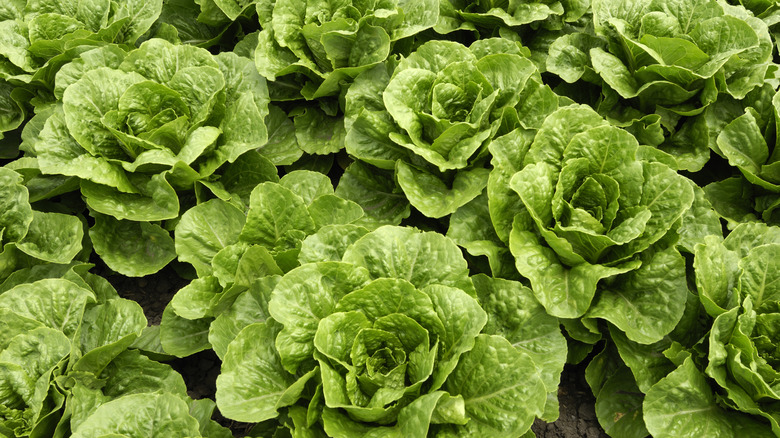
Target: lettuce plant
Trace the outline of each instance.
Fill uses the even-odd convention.
[[[711,235],[697,246],[694,263],[698,293],[705,310],[714,320],[706,337],[708,349],[701,356],[695,348],[680,355],[685,361],[677,361],[677,368],[648,390],[644,403],[645,421],[648,430],[655,436],[672,436],[671,430],[686,430],[685,434],[695,434],[707,423],[708,433],[765,437],[776,436],[780,431],[778,424],[777,394],[773,386],[777,379],[778,362],[776,345],[779,289],[777,255],[780,250],[780,229],[756,223],[738,225],[724,240]]]
[[[78,217],[59,213],[34,210],[30,204],[29,193],[21,175],[10,169],[0,168],[0,244],[2,248],[0,252],[0,280],[4,279],[14,271],[25,266],[46,263],[55,263],[62,264],[69,263],[81,252],[84,228]]]
[[[471,2],[460,0],[442,0],[440,4],[440,13],[439,20],[435,28],[437,32],[445,34],[457,30],[465,30],[484,29],[492,31],[498,27],[516,28],[526,25],[531,25],[535,27],[543,26],[553,28],[560,28],[564,22],[576,21],[589,10],[590,2],[581,0],[566,0],[562,1],[552,0],[529,1],[509,0],[482,0]]]
[[[555,386],[557,376],[542,377],[524,342],[517,338],[518,349],[502,335],[480,334],[489,318],[475,297],[475,288],[459,249],[442,235],[388,226],[365,235],[347,248],[340,260],[307,263],[286,273],[260,303],[262,320],[246,325],[229,344],[217,384],[218,407],[225,416],[243,421],[272,421],[278,427],[292,429],[292,433],[325,433],[331,436],[424,436],[444,433],[459,436],[485,435],[518,436],[528,430],[535,416],[540,415],[546,402],[547,382]],[[493,331],[527,340],[551,339],[554,345],[560,332],[556,324],[538,326],[538,337],[523,329],[520,321],[496,319],[492,324]],[[522,285],[491,284],[488,278],[479,285],[486,298],[522,295]],[[491,379],[470,379],[475,370]]]
[[[765,259],[768,254],[776,254],[780,247],[776,243],[773,247],[755,248],[741,264],[745,270],[739,286],[741,293],[745,298],[740,308],[735,308],[717,317],[710,333],[709,362],[705,372],[725,390],[732,409],[767,419],[775,435],[780,433],[780,411],[777,407],[777,401],[780,396],[775,386],[779,367],[776,343],[780,313],[777,300],[778,290],[772,284],[777,282],[777,264]],[[769,290],[761,290],[762,285],[750,282],[761,281],[756,275],[768,274]]]
[[[147,322],[140,305],[120,297],[107,281],[87,271],[92,265],[72,264],[68,265],[43,265],[17,270],[0,285],[0,408],[0,434],[5,437],[44,436],[74,436],[87,437],[120,434],[135,436],[229,437],[229,432],[209,419],[215,406],[211,400],[195,401],[189,398],[182,377],[167,365],[155,362],[130,347],[146,326]]]
[[[558,110],[547,118],[529,146],[509,184],[519,197],[522,204],[509,210],[515,214],[508,245],[515,258],[518,273],[529,279],[534,293],[550,314],[563,318],[603,318],[616,325],[635,341],[645,343],[656,342],[673,329],[682,315],[687,291],[684,260],[665,236],[676,238],[676,223],[693,204],[694,194],[691,182],[663,164],[641,160],[637,156],[639,145],[632,135],[607,123],[589,107],[571,106]],[[493,208],[501,216],[504,204],[497,203]]]
[[[335,195],[330,179],[320,173],[300,170],[289,173],[279,180],[275,173],[265,182],[260,183],[249,192],[246,210],[220,199],[213,199],[195,206],[183,214],[175,230],[178,260],[191,264],[199,276],[175,295],[163,316],[161,324],[161,339],[163,348],[169,353],[179,356],[186,356],[212,345],[220,356],[224,351],[223,346],[227,344],[219,330],[209,333],[210,323],[223,313],[228,312],[239,295],[254,287],[267,287],[273,279],[268,277],[278,276],[309,260],[319,260],[327,255],[338,259],[348,244],[368,232],[360,223],[367,225],[360,205]],[[305,239],[319,231],[319,239],[304,246]]]
[[[46,100],[50,100],[54,76],[60,66],[73,59],[81,52],[110,43],[133,45],[150,28],[160,14],[163,1],[159,0],[146,1],[142,0],[121,1],[101,0],[85,3],[73,0],[41,1],[18,1],[3,1],[0,5],[0,34],[4,36],[0,42],[0,78],[17,86],[28,86],[30,93],[42,93]]]
[[[3,283],[0,295],[0,311],[4,333],[0,345],[0,398],[0,431],[7,436],[51,436],[67,398],[68,390],[56,382],[64,376],[74,373],[98,373],[120,353],[128,347],[147,323],[139,304],[120,298],[105,281],[85,272],[89,265],[66,266],[56,265],[43,265],[30,269],[17,271]]]
[[[267,114],[268,95],[265,81],[254,69],[251,60],[229,53],[214,55],[203,49],[151,39],[129,53],[119,46],[108,46],[87,52],[59,71],[55,92],[62,100],[50,113],[31,148],[41,172],[47,175],[65,175],[79,178],[81,192],[96,221],[90,232],[96,250],[112,268],[127,275],[139,276],[155,272],[175,257],[173,243],[167,231],[155,222],[178,218],[181,206],[178,193],[195,189],[198,181],[214,190],[215,171],[226,163],[234,163],[243,153],[264,145],[267,135],[264,119]],[[118,232],[125,243],[136,242],[140,247],[119,249],[113,239]]]
[[[777,209],[780,205],[780,149],[777,145],[777,127],[780,120],[780,98],[771,85],[767,84],[739,101],[726,101],[714,104],[712,110],[705,113],[710,133],[710,148],[740,172],[738,174],[709,184],[704,188],[709,198],[720,214],[727,219],[732,227],[738,223],[761,218],[764,222],[776,224],[780,219]]]
[[[262,29],[259,35],[255,58],[258,70],[270,81],[280,81],[296,90],[298,95],[291,94],[290,98],[304,97],[309,100],[340,94],[343,83],[348,83],[360,73],[386,60],[392,51],[395,42],[411,37],[435,25],[438,17],[438,2],[433,0],[384,0],[376,2],[344,1],[333,4],[323,0],[308,2],[305,6],[294,0],[261,0],[256,2],[258,16]],[[286,80],[285,76],[290,76],[295,80]]]
[[[597,39],[577,38],[572,34],[566,35],[549,50],[557,55],[548,61],[548,68],[569,82],[578,79],[590,68],[612,89],[625,99],[636,99],[640,109],[649,112],[662,108],[680,115],[696,113],[716,99],[719,91],[739,98],[763,83],[771,57],[771,40],[765,23],[753,17],[743,8],[710,1],[682,0],[678,1],[622,2],[600,0],[593,3],[593,23]]]
[[[699,171],[710,156],[701,132],[703,121],[697,115],[723,95],[740,99],[771,76],[772,40],[765,22],[753,16],[742,7],[713,1],[683,0],[669,2],[664,0],[619,2],[608,0],[593,1],[592,27],[566,33],[550,45],[546,68],[568,83],[583,81],[593,83],[602,89],[600,99],[587,101],[617,125],[631,127],[643,143],[657,146],[677,159],[679,168],[692,171]]]
[[[377,167],[395,170],[398,183],[412,205],[427,216],[437,218],[448,215],[480,194],[486,185],[489,172],[484,166],[487,147],[492,139],[518,127],[536,128],[548,113],[557,108],[558,100],[549,88],[541,84],[541,77],[531,61],[520,55],[520,48],[514,43],[497,39],[479,40],[468,48],[456,42],[429,41],[396,65],[391,62],[368,71],[357,78],[346,97],[347,152],[359,159]]]

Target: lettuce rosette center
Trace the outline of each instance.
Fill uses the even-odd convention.
[[[422,385],[432,374],[438,349],[438,339],[445,327],[437,315],[430,297],[406,281],[397,279],[378,279],[344,297],[337,306],[337,312],[322,320],[315,335],[314,344],[321,355],[317,355],[319,364],[323,372],[323,390],[327,404],[353,406],[348,410],[362,417],[368,415],[358,408],[386,408],[397,404],[403,397],[418,396]],[[405,299],[415,304],[414,308],[405,305],[396,309],[383,309],[375,305],[367,312],[363,310],[371,301],[400,302]],[[381,421],[387,415],[383,412],[381,417],[370,420],[366,416],[364,421]],[[394,419],[392,415],[385,419]]]

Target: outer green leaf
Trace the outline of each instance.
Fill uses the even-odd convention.
[[[452,214],[446,235],[474,256],[486,256],[488,260],[493,277],[512,278],[517,276],[514,267],[514,260],[505,244],[500,241],[493,226],[485,226],[485,223],[490,223],[490,218],[488,192],[482,194]]]
[[[309,207],[309,211],[314,221],[317,228],[332,225],[349,224],[359,222],[364,215],[363,209],[356,203],[339,197],[334,195],[325,195],[319,197],[313,201]]]
[[[102,404],[126,395],[135,394],[147,394],[160,392],[163,387],[166,393],[187,400],[187,389],[182,376],[167,365],[151,360],[137,351],[127,350],[118,355],[99,375],[105,379],[103,386],[98,390],[89,389],[80,382],[72,389],[72,396],[67,403],[70,409],[70,429],[76,429]]]
[[[217,297],[223,290],[217,278],[213,276],[198,277],[189,284],[178,291],[170,301],[172,307],[177,315],[187,319],[193,320],[210,316],[214,316],[212,310],[212,306]]]
[[[252,190],[259,184],[266,181],[275,182],[279,182],[278,171],[273,162],[268,160],[266,155],[258,152],[251,151],[241,155],[236,161],[226,167],[219,180],[230,193],[238,195],[244,202],[248,201]]]
[[[133,44],[141,36],[146,33],[159,16],[161,12],[163,4],[163,0],[144,1],[146,0],[136,0],[124,2],[114,12],[114,21],[119,21],[127,17],[128,20],[121,30],[122,38],[126,43]]]
[[[340,179],[335,192],[339,197],[358,203],[363,209],[367,218],[360,223],[367,223],[370,217],[373,223],[384,225],[397,225],[410,214],[409,202],[396,185],[392,175],[386,171],[373,168],[366,164],[357,161],[349,165]]]
[[[99,213],[112,216],[118,219],[126,219],[136,221],[150,221],[171,219],[177,217],[179,213],[179,200],[178,196],[164,174],[157,174],[150,177],[136,173],[127,176],[137,193],[124,193],[110,186],[95,183],[91,181],[82,180],[81,185],[82,194],[86,197],[88,206]]]
[[[100,406],[74,430],[73,436],[78,438],[97,437],[113,434],[135,438],[146,437],[195,437],[200,435],[198,421],[189,415],[189,408],[185,402],[176,396],[165,393],[157,394],[136,394],[118,398]]]
[[[168,231],[157,225],[145,222],[134,222],[117,220],[110,216],[95,214],[95,225],[90,230],[90,237],[96,251],[110,268],[127,276],[141,277],[157,272],[177,257],[173,241]]]
[[[642,393],[646,393],[650,388],[669,373],[674,370],[675,366],[670,360],[663,355],[664,351],[668,349],[671,343],[670,338],[665,338],[657,343],[646,345],[629,340],[625,333],[610,324],[609,329],[610,335],[622,359],[631,371],[634,377],[634,382]]]
[[[476,168],[466,171],[460,171],[456,174],[450,187],[434,174],[419,170],[404,162],[399,160],[396,165],[396,171],[399,185],[402,189],[413,206],[429,217],[439,218],[450,214],[479,195],[487,185],[489,170],[480,168]]]
[[[118,355],[127,349],[147,325],[147,320],[140,305],[133,301],[124,299],[113,299],[93,307],[85,311],[83,324],[80,331],[80,348],[83,355],[73,366],[73,370],[98,373]]]
[[[217,199],[213,199],[190,209],[183,214],[175,229],[175,241],[176,253],[180,261],[188,262],[193,265],[200,276],[207,275],[213,271],[211,262],[216,254],[227,246],[236,243],[246,220],[244,212],[227,202]]]
[[[548,394],[544,420],[553,422],[558,416],[558,389],[561,373],[567,357],[566,340],[561,332],[557,318],[548,315],[535,298],[532,291],[518,282],[492,278],[480,274],[474,277],[474,281],[481,305],[488,314],[488,320],[484,330],[487,334],[503,336],[517,349],[529,355],[538,368]]]
[[[25,187],[21,184],[23,178],[18,173],[4,168],[0,168],[0,216],[0,226],[3,230],[2,237],[3,242],[12,242],[21,240],[27,233],[30,225],[33,220],[33,212],[29,202],[28,192]]]
[[[82,250],[83,226],[78,217],[55,213],[46,213],[33,211],[33,218],[26,236],[17,245],[18,249],[31,256],[52,263],[68,263]]]
[[[347,248],[363,236],[368,233],[368,230],[358,225],[350,224],[339,224],[337,225],[327,225],[323,227],[316,233],[308,237],[303,241],[298,259],[301,264],[318,262],[319,261],[341,261]]]
[[[573,33],[564,35],[554,41],[549,48],[549,55],[546,61],[546,70],[559,76],[565,81],[569,83],[573,83],[580,79],[588,70],[590,58],[588,50],[601,44],[597,38],[585,33]]]
[[[27,374],[28,378],[32,378],[32,384],[47,372],[70,353],[70,340],[60,331],[46,327],[40,327],[13,339],[5,350],[0,353],[0,362],[6,366],[10,364],[19,366],[23,372]],[[26,398],[28,403],[35,396],[31,393],[25,394],[24,391],[21,395]]]
[[[94,294],[70,281],[63,279],[46,279],[31,283],[21,284],[7,291],[0,295],[0,307],[11,309],[18,315],[41,322],[48,327],[59,330],[72,339],[82,322],[84,309],[87,303],[94,300]]]
[[[733,291],[736,284],[740,261],[738,255],[726,248],[720,239],[714,236],[708,236],[703,242],[696,246],[695,250],[694,267],[696,271],[696,283],[700,299],[706,311],[712,316],[716,316],[739,305],[739,296]]]
[[[236,55],[230,52],[224,52],[215,57],[225,78],[225,108],[222,120],[219,126],[223,133],[221,141],[215,152],[227,161],[232,163],[243,153],[263,145],[267,139],[267,129],[265,123],[265,118],[268,114],[268,108],[269,98],[265,79],[258,72],[251,60]]]
[[[294,121],[295,135],[298,147],[306,153],[323,155],[337,152],[344,148],[344,144],[346,132],[344,126],[344,121],[343,117],[331,117],[327,115],[321,110],[315,107],[310,107],[303,110],[302,114],[295,117]]]
[[[475,296],[473,286],[468,276],[468,268],[460,250],[452,241],[441,235],[431,232],[421,233],[413,229],[385,226],[361,238],[345,252],[343,261],[359,266],[365,267],[373,278],[386,277],[404,279],[419,288],[434,284],[438,284],[455,287]]]
[[[780,257],[776,257],[780,252],[780,244],[770,244],[753,248],[744,258],[739,261],[739,266],[741,271],[738,281],[738,287],[742,298],[750,296],[757,312],[762,312],[766,306],[771,309],[774,304],[780,301]]]
[[[3,110],[0,114],[0,138],[2,138],[4,132],[12,131],[20,126],[24,122],[25,116],[25,109],[22,103],[15,99],[12,93],[16,87],[0,79],[0,100]]]
[[[221,11],[226,15],[229,20],[234,21],[248,8],[256,3],[255,1],[237,0],[214,0],[214,2]]]
[[[4,350],[9,344],[12,339],[16,336],[32,330],[39,327],[44,327],[43,323],[36,320],[21,316],[15,313],[11,309],[5,308],[0,308],[0,351]]]
[[[287,174],[280,180],[280,184],[299,196],[304,200],[305,204],[310,205],[314,199],[320,196],[335,193],[330,179],[328,176],[321,173],[308,170],[296,170]]]
[[[685,277],[685,262],[675,248],[669,248],[655,252],[646,252],[641,255],[642,265],[637,269],[616,278],[614,282],[602,289],[598,297],[586,314],[587,318],[602,318],[611,322],[626,333],[629,339],[644,344],[658,342],[676,326],[683,314],[687,295],[687,285]]]
[[[236,298],[232,306],[219,315],[211,324],[209,332],[209,341],[212,345],[214,350],[220,358],[224,358],[229,344],[245,326],[258,322],[265,322],[270,316],[268,309],[268,303],[271,292],[281,277],[277,276],[267,276],[257,280],[242,294]]]
[[[171,305],[167,305],[163,313],[160,325],[160,339],[162,347],[166,353],[179,357],[185,357],[203,350],[209,348],[208,336],[209,328],[212,319],[208,318],[203,319],[189,320],[181,317],[176,314]]]
[[[303,152],[298,146],[293,121],[289,119],[284,111],[273,105],[269,105],[269,113],[265,121],[268,131],[268,140],[265,145],[260,148],[258,151],[276,165],[290,165],[300,158]]]
[[[468,436],[490,435],[501,436],[519,436],[528,430],[536,416],[541,415],[546,399],[546,389],[531,358],[513,347],[507,340],[497,336],[479,335],[472,350],[463,355],[445,386],[449,393],[463,397],[469,422],[463,428],[461,434]],[[507,415],[496,415],[495,412],[507,412]],[[473,379],[476,374],[485,378]]]
[[[703,189],[691,182],[694,192],[694,201],[690,209],[681,216],[682,224],[677,231],[680,236],[679,246],[688,253],[694,253],[694,249],[697,244],[703,242],[706,237],[710,235],[720,236],[722,233],[722,227],[718,216],[707,199]]]
[[[240,235],[240,240],[264,245],[270,248],[291,244],[290,240],[295,238],[296,234],[302,232],[308,235],[314,231],[314,223],[302,199],[289,190],[279,184],[267,183],[262,183],[253,190],[250,199],[250,209],[243,229]]]
[[[732,166],[738,167],[745,172],[755,175],[759,174],[762,166],[769,159],[769,151],[763,135],[757,124],[756,120],[752,113],[748,111],[725,126],[722,132],[717,136],[717,143],[719,148],[729,161]]]
[[[295,377],[286,371],[273,344],[279,327],[271,323],[255,323],[242,330],[229,346],[223,362],[222,371],[217,380],[217,402],[222,413],[228,417],[240,421],[250,421],[257,422],[276,417],[284,394],[295,381]]]
[[[642,412],[642,404],[643,398],[628,368],[622,367],[605,382],[598,394],[595,407],[597,416],[602,427],[612,436],[643,438],[649,434],[645,427]]]

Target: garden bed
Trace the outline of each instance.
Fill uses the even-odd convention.
[[[567,365],[562,374],[558,395],[560,406],[560,418],[551,424],[537,419],[532,428],[538,438],[598,438],[607,437],[597,420],[594,409],[595,399],[584,378],[585,365]],[[164,308],[176,292],[188,282],[181,279],[173,268],[169,267],[156,274],[140,278],[134,278],[112,273],[106,266],[95,270],[107,278],[123,298],[132,299],[141,305],[151,325],[159,324]],[[208,398],[215,399],[216,379],[219,374],[221,362],[213,350],[206,350],[187,357],[172,360],[168,363],[183,376],[188,388],[188,394],[194,399]],[[251,430],[252,424],[238,422],[222,417],[217,410],[213,419],[229,428],[235,437],[242,437]]]

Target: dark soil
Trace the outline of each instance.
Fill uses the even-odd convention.
[[[552,423],[546,423],[538,419],[534,423],[532,429],[538,438],[600,438],[608,436],[598,423],[595,411],[595,399],[584,377],[585,365],[566,365],[562,374],[558,394],[560,407],[558,420]]]
[[[532,428],[538,438],[598,438],[607,437],[596,418],[594,407],[595,400],[584,378],[584,366],[573,366],[567,365],[561,377],[561,383],[559,388],[560,416],[558,420],[550,424],[537,419]],[[189,282],[181,277],[169,266],[157,274],[141,278],[126,277],[112,272],[104,267],[95,269],[96,273],[105,277],[116,289],[123,298],[131,299],[139,303],[151,325],[159,324],[163,310],[174,294]],[[188,387],[188,394],[194,399],[207,398],[214,399],[216,390],[216,379],[220,370],[220,361],[212,349],[184,358],[174,360],[169,364],[182,375]],[[251,424],[237,422],[224,418],[217,411],[213,419],[231,430],[236,437],[244,437],[251,428]]]

